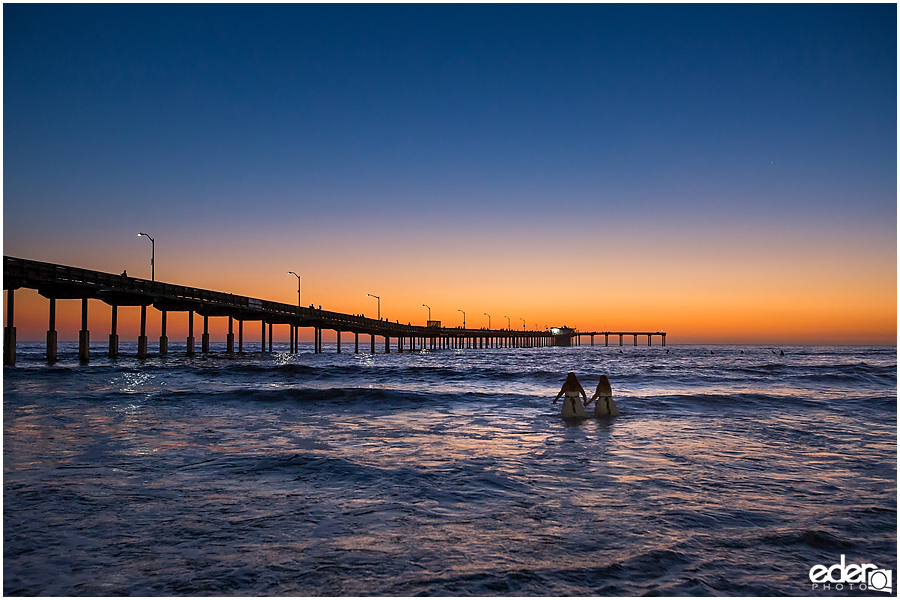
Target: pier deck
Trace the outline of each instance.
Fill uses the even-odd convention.
[[[291,353],[299,349],[299,327],[311,327],[315,329],[314,344],[315,352],[322,352],[322,330],[337,331],[337,351],[341,352],[341,332],[355,334],[355,352],[359,352],[359,334],[370,335],[370,352],[375,353],[375,336],[384,337],[384,352],[391,352],[391,338],[396,340],[398,352],[417,349],[570,346],[574,339],[580,346],[580,336],[590,335],[593,346],[593,335],[607,335],[630,335],[649,335],[660,335],[665,346],[665,332],[628,333],[603,332],[581,333],[569,329],[555,335],[548,331],[499,329],[470,329],[411,325],[248,297],[55,264],[4,256],[4,288],[7,292],[7,323],[4,329],[4,364],[15,364],[14,290],[21,288],[36,289],[40,295],[50,300],[49,327],[47,334],[47,358],[52,362],[56,356],[55,305],[59,299],[80,299],[82,303],[82,327],[79,337],[80,358],[86,362],[89,358],[89,332],[87,328],[88,299],[99,300],[113,307],[109,345],[109,356],[118,356],[117,306],[141,306],[141,331],[138,341],[138,357],[147,357],[146,308],[151,306],[162,313],[159,354],[167,354],[166,313],[172,311],[189,312],[188,354],[194,354],[193,313],[203,317],[202,352],[209,351],[208,318],[213,317],[228,317],[227,352],[234,352],[234,320],[238,321],[238,352],[243,351],[243,322],[261,322],[261,350],[266,350],[266,330],[268,325],[268,351],[272,350],[272,329],[275,324],[291,326]]]

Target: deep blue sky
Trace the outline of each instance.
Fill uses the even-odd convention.
[[[723,241],[779,246],[836,236],[856,250],[864,239],[876,254],[896,246],[897,86],[896,5],[57,5],[5,4],[4,18],[4,252],[64,261],[41,237],[68,243],[137,228],[164,232],[164,237],[233,246],[235,236],[306,240],[290,250],[314,259],[333,234],[426,240],[433,230],[464,236],[497,235],[514,244],[513,232],[568,228],[581,233],[643,232],[670,245],[699,243],[694,254],[704,255]]]

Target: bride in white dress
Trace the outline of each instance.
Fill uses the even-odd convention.
[[[579,393],[587,401],[587,396],[582,386],[573,372],[570,372],[553,402],[555,405],[560,398],[565,395],[561,413],[563,418],[582,418],[586,417],[585,405],[579,398]]]
[[[617,406],[612,397],[612,392],[610,383],[606,375],[601,375],[597,388],[593,396],[585,404],[585,408],[596,399],[595,412],[595,417],[614,417],[620,414]]]

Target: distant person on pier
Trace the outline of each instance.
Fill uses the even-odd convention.
[[[127,277],[127,270],[123,270],[122,275],[121,273],[121,277]]]
[[[594,395],[585,404],[585,408],[596,399],[595,410],[595,416],[600,417],[614,417],[620,414],[616,404],[612,398],[612,392],[610,383],[606,375],[601,375]]]
[[[586,417],[584,406],[579,399],[579,394],[583,397],[586,402],[587,397],[583,387],[578,380],[574,372],[569,372],[559,392],[553,402],[555,405],[560,398],[565,395],[562,411],[563,418],[567,418]]]

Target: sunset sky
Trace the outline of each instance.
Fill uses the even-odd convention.
[[[666,330],[669,343],[897,343],[897,5],[114,5],[3,4],[3,254],[150,279],[150,243],[139,230],[156,238],[156,280],[292,303],[297,301],[295,270],[302,276],[302,304],[375,317],[377,294],[388,319],[424,324],[428,309],[447,326],[467,325],[505,327],[569,325],[584,330]],[[15,294],[18,340],[43,340],[47,327],[47,300],[23,289]],[[59,339],[77,340],[79,301],[59,301]],[[95,342],[107,336],[110,307],[91,300],[90,325]],[[138,309],[120,309],[120,337],[136,336]],[[169,338],[181,337],[185,316],[172,315]],[[224,339],[225,319],[214,319],[213,339]],[[158,336],[158,313],[152,311],[149,337]]]

